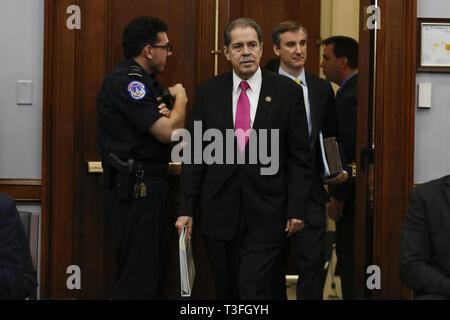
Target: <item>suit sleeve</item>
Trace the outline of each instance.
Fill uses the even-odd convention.
[[[340,138],[338,133],[337,124],[336,104],[333,90],[331,84],[327,83],[327,89],[326,87],[327,92],[326,109],[326,114],[323,126],[322,127],[323,137],[335,137],[338,139]]]
[[[194,106],[191,121],[189,127],[189,131],[191,139],[191,143],[188,147],[190,151],[190,163],[182,163],[182,168],[180,180],[180,206],[178,216],[189,216],[193,217],[198,206],[201,190],[203,183],[206,166],[201,160],[201,164],[195,164],[194,159],[202,159],[203,145],[199,146],[195,146],[193,141],[194,133],[194,125],[196,121],[204,121],[204,100],[202,88],[200,86],[197,90],[194,100]],[[195,154],[196,151],[202,154]]]
[[[450,278],[432,265],[432,246],[427,216],[432,213],[427,212],[425,203],[416,189],[412,189],[410,199],[410,205],[403,224],[401,233],[400,250],[400,277],[403,283],[417,294],[436,294],[450,298]]]
[[[337,113],[338,134],[339,147],[342,148],[341,153],[341,159],[344,165],[348,165],[355,161],[356,157],[356,135],[357,113],[357,101],[355,95],[347,95],[342,97],[342,101],[339,103],[340,107]],[[349,175],[349,179],[345,183],[337,185],[329,185],[329,192],[331,196],[340,200],[344,200],[349,196],[353,189],[354,181],[351,168],[347,166],[345,169]]]
[[[335,137],[339,140],[337,125],[336,103],[334,93],[330,83],[326,82],[326,86],[321,86],[321,90],[320,93],[326,96],[324,107],[324,114],[325,114],[323,122],[319,128],[322,132],[324,138]],[[319,137],[317,137],[316,144],[316,153],[315,158],[316,162],[315,165],[320,168],[320,172],[324,172],[324,167],[322,159],[322,152],[320,146]]]
[[[340,104],[339,110],[337,114],[338,120],[338,129],[340,133],[340,137],[341,141],[344,151],[344,157],[343,162],[347,164],[355,161],[356,155],[356,141],[357,111],[357,99],[355,95],[344,95],[343,100]]]
[[[296,218],[304,221],[307,217],[307,202],[310,191],[312,180],[312,155],[303,95],[303,90],[298,90],[298,86],[294,91],[296,94],[295,104],[291,107],[289,117],[289,123],[287,139],[287,155],[286,159],[287,163],[288,189],[287,219]]]

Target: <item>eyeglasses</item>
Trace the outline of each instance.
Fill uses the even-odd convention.
[[[162,48],[166,49],[167,52],[172,52],[173,48],[172,44],[168,43],[170,44],[164,45],[150,45],[151,47],[156,48]]]

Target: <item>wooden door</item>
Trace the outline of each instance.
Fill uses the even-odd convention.
[[[355,298],[360,299],[370,297],[370,294],[364,285],[366,276],[366,267],[372,264],[373,230],[373,200],[374,181],[373,176],[374,162],[370,155],[372,151],[374,126],[373,120],[374,76],[375,61],[374,58],[374,42],[376,30],[368,30],[365,22],[367,18],[366,8],[372,4],[373,0],[360,0],[360,30],[359,34],[358,99],[357,126],[357,146],[356,151],[357,173],[355,193],[355,239],[354,244],[355,248],[354,267],[354,287]]]
[[[367,14],[367,6],[375,4],[374,0],[361,0],[360,42],[358,112],[357,167],[356,192],[355,247],[355,294],[358,299],[372,298],[377,299],[409,299],[410,293],[402,284],[399,277],[399,246],[401,225],[408,206],[408,194],[413,184],[414,152],[414,135],[416,39],[417,0],[377,0],[381,15],[381,30],[368,30],[366,26]],[[369,276],[366,272],[369,265],[379,266],[381,273],[381,290],[367,290],[366,281]],[[368,157],[364,150],[371,149],[374,145],[374,153]]]
[[[298,1],[286,0],[254,0],[250,1],[232,0],[217,0],[218,9],[218,47],[220,51],[223,51],[223,33],[228,23],[237,18],[243,17],[252,18],[260,25],[263,35],[263,56],[261,60],[262,67],[271,59],[276,57],[273,51],[271,35],[274,28],[277,23],[288,20],[300,21],[308,31],[308,54],[306,67],[308,71],[319,76],[320,54],[320,14],[321,8],[320,1],[296,0]],[[214,1],[206,0],[200,1],[203,10],[200,19],[199,25],[202,29],[200,36],[201,45],[199,57],[203,63],[199,69],[199,81],[203,81],[214,75],[214,55],[210,53],[214,48],[215,6]],[[231,70],[230,64],[226,59],[223,52],[220,52],[218,62],[218,74]]]
[[[288,0],[276,1],[268,1],[260,0],[250,1],[230,0],[230,20],[241,17],[251,17],[255,19],[261,27],[263,31],[263,57],[260,63],[264,66],[270,59],[276,58],[272,48],[272,31],[276,24],[282,21],[290,20],[299,21],[305,27],[308,32],[308,47],[306,69],[310,72],[318,76],[319,75],[320,41],[320,10],[321,8],[320,1],[292,1]]]
[[[121,43],[123,28],[132,18],[142,15],[155,15],[166,21],[170,27],[169,38],[176,48],[167,66],[167,70],[160,78],[165,86],[179,82],[183,83],[192,102],[196,79],[196,0],[159,0],[147,1],[105,0],[55,1],[47,0],[45,4],[46,27],[45,32],[45,72],[46,82],[44,109],[44,178],[42,266],[42,298],[108,298],[111,294],[115,262],[109,230],[104,220],[100,200],[100,176],[88,173],[86,164],[90,161],[100,161],[97,136],[96,98],[103,79],[122,58]],[[81,269],[82,289],[69,291],[66,286],[66,268],[71,265],[78,265]],[[67,7],[74,4],[81,8],[82,25],[80,30],[66,29]]]
[[[45,33],[43,149],[42,251],[41,298],[88,299],[102,299],[110,297],[115,269],[115,262],[109,230],[104,220],[100,200],[100,175],[88,173],[87,162],[99,161],[96,110],[96,97],[104,78],[122,58],[121,41],[124,26],[134,17],[144,15],[156,16],[166,21],[169,27],[168,36],[174,47],[173,55],[169,58],[165,72],[157,78],[166,86],[179,82],[183,83],[188,93],[190,111],[196,84],[214,75],[214,55],[210,51],[214,49],[215,1],[206,0],[45,0]],[[263,28],[265,51],[263,63],[274,56],[271,43],[271,33],[274,25],[282,20],[293,19],[302,21],[308,29],[310,42],[308,61],[309,71],[318,74],[319,48],[313,43],[320,33],[320,1],[265,0],[255,1],[219,0],[219,44],[223,43],[223,31],[226,24],[232,19],[243,16],[254,18]],[[201,237],[196,233],[195,242],[198,275],[193,298],[214,298],[214,292],[210,271],[205,258]],[[169,280],[165,294],[169,298],[179,298],[179,276],[177,254],[177,237],[175,229],[171,227],[168,268]],[[67,268],[72,265],[78,265],[81,270],[81,290],[69,290],[66,285]],[[69,30],[66,26],[66,21],[70,15],[66,11],[70,5],[78,5],[81,10],[81,30]],[[176,211],[176,200],[177,176],[170,176],[174,190],[171,201],[171,215]],[[229,69],[229,63],[220,55],[219,73]]]
[[[400,281],[399,272],[400,263],[399,258],[399,251],[400,233],[405,213],[407,212],[409,201],[409,192],[413,186],[414,168],[414,137],[416,72],[417,12],[417,0],[379,0],[382,25],[377,37],[376,98],[374,105],[375,113],[375,142],[376,146],[375,161],[375,178],[373,230],[373,264],[379,266],[381,270],[381,289],[372,291],[372,297],[376,299],[410,299],[410,293]]]

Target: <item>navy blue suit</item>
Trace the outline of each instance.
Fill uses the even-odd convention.
[[[28,241],[25,231],[13,199],[4,194],[0,193],[0,300],[24,299],[33,295],[36,291],[37,285],[36,272],[33,268]]]

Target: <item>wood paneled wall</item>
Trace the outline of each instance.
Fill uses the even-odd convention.
[[[42,185],[42,181],[39,179],[0,179],[0,191],[6,194],[15,199],[17,204],[37,204],[41,203]]]

